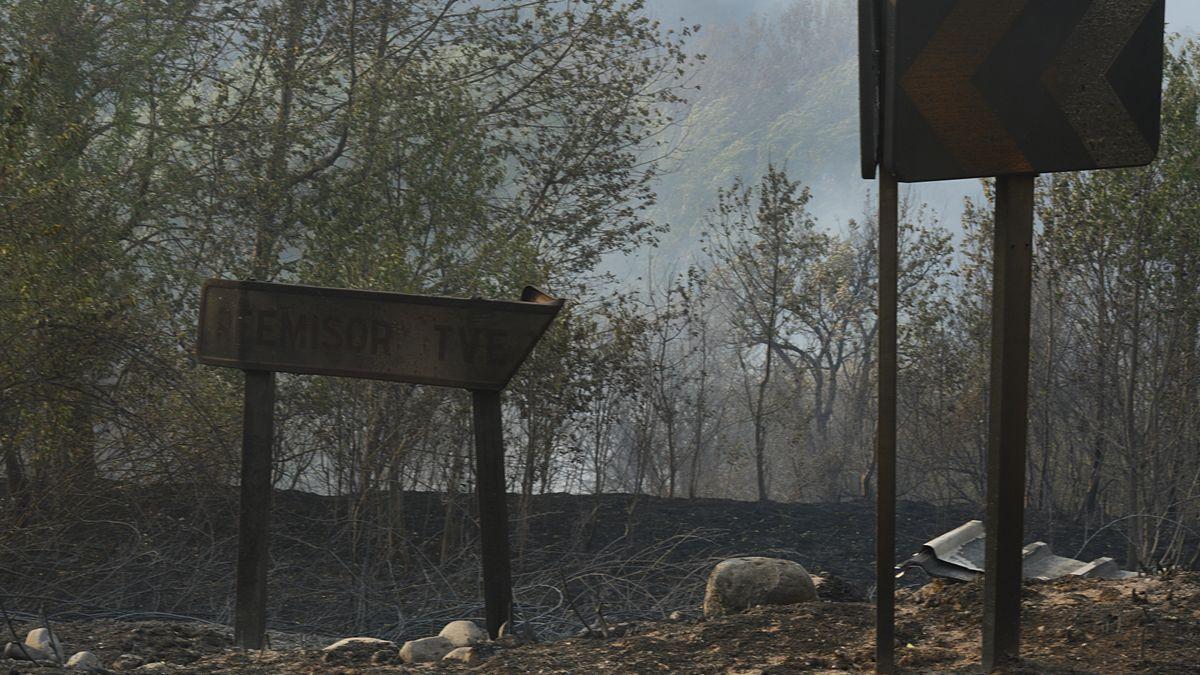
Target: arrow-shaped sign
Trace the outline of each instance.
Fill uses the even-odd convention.
[[[990,52],[1004,36],[1028,0],[1001,2],[994,0],[962,0],[952,10],[903,76],[901,85],[922,116],[937,132],[947,150],[963,164],[969,163],[973,157],[982,152],[1010,166],[1029,171],[1034,170],[972,80]]]
[[[885,72],[881,74],[884,94],[883,157],[884,166],[905,182],[1134,166],[1148,163],[1155,156],[1160,128],[1164,0],[889,0],[885,23]]]
[[[528,286],[519,301],[467,299],[260,282],[210,279],[202,286],[197,358],[203,364],[237,368],[376,379],[494,391],[504,388],[563,306],[563,302]]]
[[[1043,81],[1062,109],[1092,158],[1101,166],[1128,163],[1130,157],[1140,157],[1139,163],[1152,161],[1155,152],[1108,79],[1108,73],[1158,0],[1095,0],[1066,42],[1052,65],[1043,75]]]

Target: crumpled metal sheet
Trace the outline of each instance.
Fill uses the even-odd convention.
[[[926,543],[919,552],[897,567],[899,574],[918,566],[931,576],[969,581],[983,575],[985,558],[985,531],[982,521],[973,520]],[[1113,559],[1104,556],[1089,563],[1056,555],[1045,542],[1033,542],[1023,548],[1023,577],[1029,579],[1048,580],[1070,575],[1089,578],[1118,579],[1135,577],[1137,573],[1121,570]]]

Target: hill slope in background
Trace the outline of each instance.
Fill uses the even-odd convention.
[[[715,205],[717,189],[728,186],[736,175],[755,182],[765,171],[768,162],[786,166],[791,176],[812,188],[811,210],[825,228],[837,228],[850,219],[861,219],[875,184],[861,179],[859,153],[857,23],[856,4],[842,0],[647,0],[646,11],[669,27],[678,26],[680,18],[703,27],[692,48],[708,56],[692,80],[701,89],[691,92],[688,105],[677,112],[680,125],[667,136],[676,149],[658,186],[659,202],[649,215],[671,227],[655,257],[667,261],[685,260],[698,251],[698,236],[705,213]],[[964,198],[982,199],[980,180],[960,180],[905,186],[901,192],[917,203],[927,203],[954,232],[960,217]],[[1168,4],[1168,31],[1193,36],[1200,25],[1200,8],[1177,2]],[[644,271],[636,259],[614,263],[614,267]]]
[[[761,2],[750,5],[764,12],[720,15],[700,12],[701,16],[719,16],[718,20],[704,25],[694,48],[708,57],[690,84],[699,88],[689,94],[689,105],[677,112],[681,125],[668,138],[677,149],[658,188],[660,201],[652,216],[673,226],[670,235],[664,238],[664,250],[687,254],[706,210],[715,204],[717,189],[728,186],[737,175],[753,181],[764,172],[768,162],[787,166],[791,174],[813,187],[815,211],[842,216],[860,211],[867,184],[853,179],[858,170],[857,62],[854,9],[847,3],[818,2]]]
[[[809,208],[824,228],[839,228],[851,219],[861,219],[875,184],[861,179],[859,141],[857,28],[856,5],[834,0],[753,0],[745,3],[685,2],[678,0],[650,0],[647,13],[662,20],[666,27],[678,26],[681,17],[703,27],[691,48],[707,57],[694,74],[688,104],[675,112],[679,124],[663,138],[673,150],[657,187],[659,201],[649,214],[655,221],[671,225],[654,257],[684,266],[688,257],[696,254],[704,216],[716,203],[717,190],[728,187],[736,176],[754,183],[771,163],[786,167],[790,176],[812,188]],[[905,189],[914,200],[925,202],[949,220],[956,220],[964,197],[981,194],[978,181],[950,181]],[[615,262],[615,268],[644,270],[636,259]]]

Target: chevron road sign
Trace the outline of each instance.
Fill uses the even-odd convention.
[[[1165,0],[888,0],[883,8],[882,129],[882,164],[901,181],[912,182],[1005,175],[1114,168],[1149,164],[1157,154],[1160,130]]]
[[[895,673],[894,591],[896,424],[898,217],[897,183],[996,176],[993,258],[992,355],[988,443],[981,666],[986,673],[1019,657],[1023,532],[1034,218],[1035,174],[1139,166],[1152,162],[1158,152],[1162,98],[1165,0],[859,0],[861,154],[863,178],[872,179],[879,167],[879,331],[876,522],[876,672]]]

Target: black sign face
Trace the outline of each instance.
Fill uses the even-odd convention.
[[[883,164],[902,181],[913,182],[1017,174],[1100,169],[1144,165],[1155,159],[1159,144],[1164,38],[1165,0],[888,0],[885,20],[883,86]]]
[[[529,287],[520,302],[439,297],[258,282],[211,279],[202,288],[197,357],[204,364],[248,369],[367,378],[485,390],[503,389],[564,304]]]

